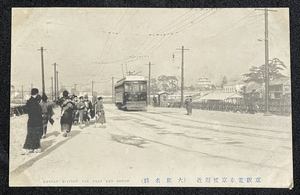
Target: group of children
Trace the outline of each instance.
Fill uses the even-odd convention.
[[[82,130],[84,123],[87,127],[89,124],[91,119],[95,118],[94,128],[95,127],[96,128],[98,123],[101,123],[100,128],[105,128],[104,123],[106,123],[105,114],[103,104],[103,98],[101,97],[94,97],[92,101],[88,100],[88,95],[78,97],[74,95],[70,97],[70,101],[69,102],[67,101],[63,104],[61,104],[62,112],[61,111],[61,116],[63,115],[65,111],[69,109],[69,106],[72,106],[72,103],[75,103],[75,108],[73,112],[72,119],[73,124],[75,125],[79,124],[79,126]]]

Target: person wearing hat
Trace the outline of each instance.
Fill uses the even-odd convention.
[[[96,128],[97,123],[101,123],[100,129],[101,128],[105,128],[104,123],[106,123],[106,121],[105,114],[103,104],[103,98],[101,97],[96,98],[98,99],[96,103],[95,104],[95,114],[96,120],[94,126]]]
[[[25,142],[23,147],[24,151],[22,154],[26,154],[33,153],[33,152],[37,153],[41,152],[40,146],[40,142],[41,134],[43,130],[42,114],[42,110],[38,102],[37,98],[38,94],[38,89],[34,87],[31,91],[31,95],[30,99],[26,102],[26,109],[28,116],[27,129],[27,133]]]
[[[53,121],[52,117],[54,114],[54,112],[52,106],[47,100],[48,99],[46,94],[44,93],[41,98],[42,99],[42,103],[41,101],[40,105],[42,109],[42,114],[43,126],[43,130],[42,137],[43,139],[46,138],[47,128],[48,120],[53,126],[54,120]]]
[[[74,102],[72,102],[68,95],[69,95],[68,91],[64,91],[63,94],[62,101],[63,101],[61,105],[61,118],[60,122],[61,126],[61,131],[64,137],[67,137],[68,133],[71,131],[72,123],[73,123],[72,116],[73,112],[75,108],[75,106]]]

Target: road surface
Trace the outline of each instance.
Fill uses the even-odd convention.
[[[147,111],[120,111],[114,105],[104,104],[107,118],[106,128],[93,128],[94,119],[90,125],[81,129],[77,126],[73,126],[68,138],[64,138],[59,132],[59,108],[55,109],[54,126],[49,125],[48,135],[46,139],[41,140],[42,150],[40,154],[21,155],[21,149],[25,139],[27,115],[11,118],[10,155],[10,186],[129,186],[193,186],[202,187],[206,186],[277,187],[292,187],[292,144],[291,117],[285,117],[277,116],[265,117],[261,114],[245,114],[198,110],[193,110],[193,116],[186,115],[185,109],[171,108],[157,108],[149,107]]]

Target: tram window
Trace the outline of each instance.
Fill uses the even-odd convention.
[[[147,91],[146,86],[146,84],[140,84],[140,91],[142,92],[146,92]]]
[[[130,84],[125,84],[125,90],[126,92],[130,92]]]
[[[132,86],[132,92],[139,92],[139,84],[132,84],[131,88]]]

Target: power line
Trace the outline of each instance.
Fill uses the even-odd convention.
[[[185,15],[191,11],[193,10],[191,9],[189,10],[179,17],[174,20],[166,26],[155,32],[152,34],[156,34],[164,29],[169,26],[173,23],[177,21]]]
[[[108,55],[115,40],[115,39],[117,36],[125,26],[129,21],[136,13],[138,10],[137,10],[125,24],[125,25],[123,25],[119,31],[115,34],[114,38],[110,47],[105,58],[102,60],[105,61],[105,59],[106,59]],[[119,21],[117,25],[116,25],[114,29],[115,29],[121,20],[122,20],[126,13],[128,9],[127,9],[125,13],[124,13],[122,17]]]
[[[181,28],[182,29],[178,29],[176,33],[180,32],[198,23],[204,20],[214,14],[220,11],[220,9],[207,16],[199,21],[195,22],[193,22],[201,17],[201,16],[189,23],[193,23],[191,24],[186,24],[189,26],[185,27]],[[206,12],[208,13],[212,11],[211,9],[210,11]],[[202,16],[205,15],[204,13]]]
[[[100,56],[97,60],[98,62],[102,57],[103,53],[106,47],[108,40],[110,36],[110,32],[108,35],[104,46]],[[123,15],[119,20],[118,22],[113,29],[114,30],[123,18],[127,12],[128,10],[127,8]]]
[[[118,33],[122,31],[122,30],[133,17],[138,11],[137,9],[136,11],[127,21],[121,28],[115,36],[111,45],[108,51],[106,57],[102,60],[104,61],[107,57],[108,56],[110,51],[112,47],[116,37],[117,37]]]
[[[165,32],[168,31],[168,30],[173,28],[181,24],[186,21],[186,20],[199,13],[200,12],[196,12],[196,13],[192,15],[184,20],[179,24],[172,26],[174,27],[167,28],[167,30],[165,30]],[[184,26],[196,20],[206,14],[212,11],[213,10],[208,10],[210,11],[203,13],[205,14],[202,14],[195,19],[191,21],[184,25]],[[172,31],[173,33],[177,31],[175,30]],[[202,11],[201,9],[200,11]],[[180,28],[182,28],[181,26]]]
[[[253,11],[242,18],[235,23],[231,25],[230,26],[230,27],[226,29],[223,31],[222,31],[214,36],[209,38],[210,40],[220,35],[221,34],[222,34],[233,27],[237,24],[244,20],[245,19],[250,15],[254,13],[255,11],[254,9]]]

